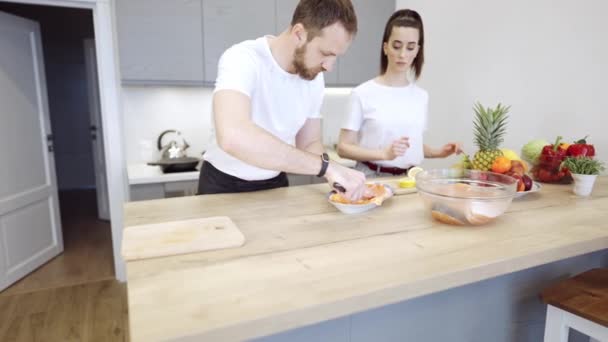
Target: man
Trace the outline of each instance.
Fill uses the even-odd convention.
[[[267,36],[237,44],[226,50],[220,59],[213,99],[213,115],[215,130],[210,146],[205,154],[199,182],[199,194],[228,193],[263,190],[286,186],[288,182],[285,172],[325,177],[331,186],[345,193],[346,198],[359,199],[365,192],[365,176],[361,172],[344,167],[328,159],[323,150],[320,111],[324,89],[323,71],[331,71],[338,56],[344,54],[352,41],[357,29],[357,19],[350,0],[301,0],[294,13],[290,27],[278,36]]]

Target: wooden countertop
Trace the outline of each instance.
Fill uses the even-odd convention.
[[[382,206],[364,214],[352,216],[341,214],[324,199],[328,188],[325,184],[287,188],[247,194],[202,196],[127,203],[125,207],[125,229],[137,225],[182,219],[225,215],[231,217],[245,235],[247,243],[239,248],[131,262],[127,263],[129,311],[132,341],[177,339],[215,341],[233,341],[262,336],[370,309],[574,256],[608,248],[608,177],[599,177],[592,198],[576,198],[568,185],[544,185],[541,192],[515,200],[507,213],[491,224],[480,227],[456,227],[434,223],[417,194],[395,196]]]

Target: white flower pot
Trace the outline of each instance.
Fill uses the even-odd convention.
[[[597,175],[593,175],[571,174],[574,180],[573,191],[576,195],[584,197],[588,196],[591,194]]]

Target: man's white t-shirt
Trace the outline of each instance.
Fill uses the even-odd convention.
[[[226,50],[220,59],[214,93],[221,90],[233,90],[241,92],[251,99],[251,120],[257,125],[284,142],[295,147],[295,137],[308,118],[320,118],[320,108],[322,103],[324,91],[324,81],[323,74],[319,73],[315,79],[311,81],[305,80],[297,75],[288,73],[278,65],[271,53],[267,36],[237,44]],[[210,145],[205,153],[204,159],[223,172],[245,180],[261,180],[268,179],[278,176],[279,171],[263,169],[246,163],[228,154],[219,147],[214,129],[212,133]]]
[[[423,134],[427,127],[428,93],[413,82],[406,86],[396,87],[383,85],[372,79],[353,89],[350,100],[349,112],[342,128],[358,132],[359,146],[370,149],[384,149],[395,140],[404,136],[409,137],[410,146],[404,155],[390,161],[372,161],[383,166],[405,168],[420,164],[424,158],[423,141]]]

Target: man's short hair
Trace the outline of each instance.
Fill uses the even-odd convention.
[[[355,35],[357,31],[357,20],[354,8],[350,0],[300,0],[294,12],[291,24],[293,26],[300,22],[308,32],[308,39],[309,41],[316,36],[318,36],[323,28],[334,24],[337,22],[341,23],[345,30],[352,35]]]

